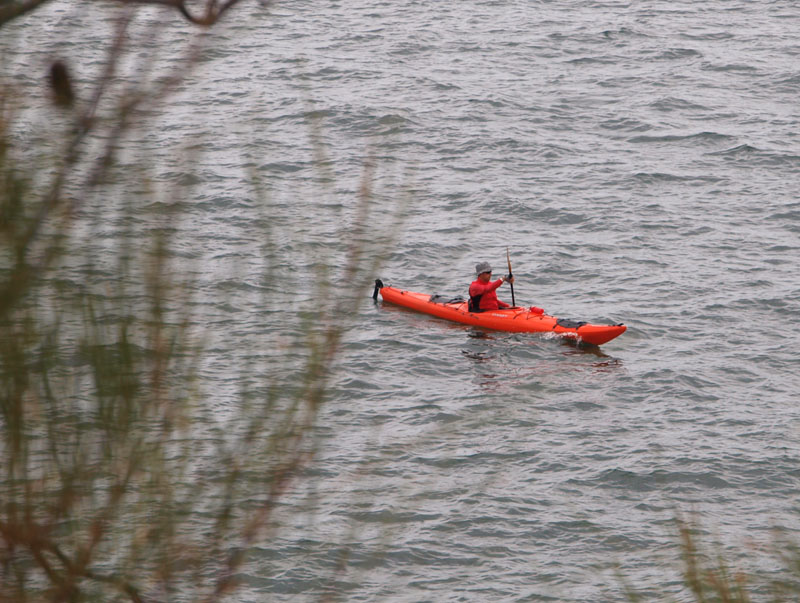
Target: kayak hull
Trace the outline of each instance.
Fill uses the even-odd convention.
[[[511,332],[552,333],[562,337],[570,338],[594,345],[601,345],[610,341],[625,332],[626,326],[622,324],[610,325],[598,325],[560,320],[556,317],[521,307],[479,312],[469,312],[467,300],[441,300],[437,296],[385,286],[377,288],[384,301],[443,319],[460,323],[494,330]]]

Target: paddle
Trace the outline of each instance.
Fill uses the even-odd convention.
[[[513,277],[509,251],[507,246],[507,255],[508,271],[509,271],[508,275],[509,281]],[[514,294],[514,290],[513,283],[509,283],[510,285],[512,297],[512,307],[516,307]]]

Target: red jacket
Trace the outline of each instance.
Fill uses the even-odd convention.
[[[479,280],[473,281],[469,288],[469,296],[473,298],[480,295],[480,299],[479,310],[493,310],[510,307],[510,304],[498,300],[495,290],[503,284],[503,279],[499,279],[485,283]]]

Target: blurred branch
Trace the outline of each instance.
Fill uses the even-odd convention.
[[[204,8],[201,15],[194,15],[189,9],[185,0],[119,0],[130,4],[145,4],[166,6],[174,9],[178,11],[189,21],[194,24],[208,27],[213,25],[229,10],[241,1],[239,0],[228,0],[221,3],[216,0],[206,0]]]
[[[206,27],[214,25],[225,13],[238,4],[241,0],[227,0],[223,2],[216,0],[206,0],[203,7],[196,14],[188,8],[186,0],[116,0],[123,4],[156,5],[169,7],[179,12],[191,23]],[[37,9],[52,0],[26,0],[22,1],[6,0],[1,0],[0,11],[0,26]]]
[[[132,119],[137,110],[147,102],[155,104],[164,100],[189,73],[185,65],[178,67],[157,85],[149,88],[143,82],[147,69],[137,72],[137,79],[119,98],[119,105],[112,118],[104,121],[98,114],[99,104],[112,95],[109,91],[127,46],[129,27],[134,14],[127,10],[118,21],[114,37],[109,47],[105,67],[92,92],[88,104],[75,115],[75,127],[67,138],[62,160],[53,174],[49,189],[42,196],[32,216],[24,222],[26,226],[14,234],[16,260],[13,268],[0,283],[0,318],[12,308],[20,295],[27,291],[33,280],[51,265],[57,254],[56,248],[38,249],[44,223],[58,218],[60,211],[64,218],[62,229],[68,228],[69,219],[93,189],[103,183],[109,170],[113,165],[117,149],[132,124]],[[85,159],[85,140],[102,128],[106,132],[104,148],[95,158],[86,183],[79,189],[83,194],[74,194],[66,205],[63,196],[64,187],[77,165]],[[58,105],[60,96],[65,96],[64,89],[70,87],[67,65],[57,60],[51,67],[50,81]],[[187,56],[190,67],[196,64],[203,38],[198,36],[194,41]],[[0,140],[0,169],[4,163],[5,148]],[[4,136],[4,124],[9,122],[0,116],[0,139]],[[15,177],[10,170],[7,179]]]
[[[56,169],[49,190],[44,193],[32,215],[26,220],[18,220],[20,225],[12,240],[16,257],[12,269],[0,285],[0,318],[4,317],[20,297],[26,293],[34,279],[50,266],[57,254],[57,248],[52,246],[39,251],[37,258],[34,250],[46,221],[56,219],[63,204],[63,189],[73,169],[80,160],[82,143],[97,127],[96,113],[98,104],[106,93],[120,59],[132,15],[125,15],[119,22],[115,38],[110,48],[104,74],[100,77],[88,107],[77,120],[77,126],[67,138],[62,160]],[[5,179],[9,180],[20,177],[15,173],[7,151],[0,154],[0,169],[7,169]],[[51,83],[63,77],[68,81],[67,66],[58,61],[51,69]],[[0,139],[4,138],[6,134],[4,126],[7,121],[0,118]],[[4,140],[0,140],[1,150],[6,151]],[[69,220],[63,220],[62,229],[67,227]],[[59,74],[54,78],[53,71]],[[111,162],[103,161],[106,166]],[[71,209],[75,209],[75,200]]]
[[[51,0],[28,0],[21,2],[4,0],[0,6],[0,26],[16,18],[24,15],[36,9]]]
[[[732,572],[721,552],[717,552],[715,564],[705,550],[698,546],[698,536],[699,528],[696,521],[689,521],[677,516],[676,521],[679,534],[684,565],[683,575],[686,586],[690,589],[698,603],[714,602],[719,601],[725,603],[749,603],[748,578],[743,572],[737,571]]]

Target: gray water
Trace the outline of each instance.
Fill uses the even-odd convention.
[[[373,219],[380,239],[400,206],[404,220],[379,272],[338,286],[363,289],[364,302],[348,335],[332,393],[320,419],[320,450],[312,485],[318,504],[300,516],[288,514],[280,539],[251,557],[240,600],[316,600],[331,579],[346,600],[439,601],[624,601],[621,576],[649,600],[690,600],[681,578],[674,517],[695,514],[707,536],[739,565],[769,578],[782,576],[780,565],[767,553],[778,527],[800,536],[800,420],[797,339],[800,334],[800,7],[792,1],[593,1],[357,2],[278,2],[268,8],[246,4],[210,37],[201,68],[155,119],[160,128],[131,141],[129,153],[149,153],[161,186],[190,179],[195,190],[191,215],[201,266],[198,291],[216,356],[205,377],[224,413],[225,397],[237,385],[240,342],[253,337],[277,347],[296,325],[262,306],[264,295],[302,308],[312,304],[318,262],[330,260],[336,277],[345,250],[333,240],[353,218],[364,162],[374,156]],[[483,333],[370,300],[373,277],[406,289],[463,296],[477,261],[486,260],[502,273],[507,247],[514,263],[516,301],[567,318],[628,324],[625,335],[595,350],[536,335]],[[5,54],[19,85],[35,86],[48,57],[59,54],[81,65],[87,81],[97,68],[105,28],[63,2],[16,26],[28,49]],[[253,174],[267,186],[274,238],[283,250],[270,280],[263,281],[260,229],[244,217],[254,203]],[[167,21],[161,39],[178,44],[187,36],[187,25],[154,10],[144,19]],[[48,36],[57,26],[82,32],[71,43]],[[174,160],[176,149],[199,147],[193,162]],[[326,151],[324,170],[315,162],[315,135]],[[335,570],[345,548],[351,564],[343,576]],[[223,305],[214,301],[221,290],[231,299]]]

